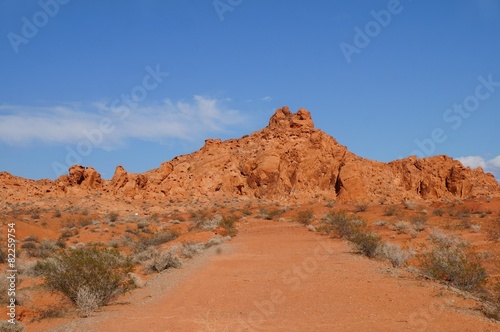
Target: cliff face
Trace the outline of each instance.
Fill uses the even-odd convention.
[[[248,196],[275,199],[312,198],[319,194],[332,199],[344,201],[377,201],[383,198],[389,201],[400,201],[404,199],[419,199],[434,200],[444,198],[464,198],[484,196],[500,196],[500,187],[492,174],[486,174],[480,169],[472,170],[463,166],[460,162],[446,156],[436,156],[423,159],[412,157],[387,163],[377,162],[359,157],[350,152],[333,138],[320,130],[315,129],[309,112],[303,108],[293,115],[287,107],[282,107],[272,116],[267,127],[250,135],[225,141],[208,139],[200,150],[188,155],[180,156],[162,164],[159,168],[140,174],[128,173],[123,167],[118,166],[112,179],[105,181],[93,167],[71,166],[69,173],[54,181],[45,180],[35,181],[14,177],[7,173],[0,173],[1,198],[12,197],[16,192],[31,196],[76,195],[97,191],[104,195],[153,200],[207,199],[225,196]]]

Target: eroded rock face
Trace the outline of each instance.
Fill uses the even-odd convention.
[[[24,183],[32,195],[51,195],[98,191],[108,195],[152,200],[212,198],[225,195],[248,196],[276,199],[312,198],[318,195],[341,201],[377,201],[381,199],[398,202],[404,199],[422,199],[431,200],[456,197],[461,198],[476,197],[485,195],[500,196],[500,186],[492,174],[486,174],[480,169],[473,170],[446,156],[437,156],[426,158],[411,157],[387,163],[377,162],[359,157],[350,152],[333,138],[320,130],[315,129],[310,113],[304,108],[293,114],[286,106],[276,110],[267,127],[250,135],[225,141],[218,139],[208,139],[200,150],[188,155],[180,156],[162,164],[159,168],[140,174],[128,173],[123,167],[118,166],[112,179],[105,181],[92,167],[72,166],[67,174],[53,182],[48,180],[34,181],[14,177],[6,173],[0,173],[0,185],[12,191],[23,187],[20,183]]]

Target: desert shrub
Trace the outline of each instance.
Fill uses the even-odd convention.
[[[231,237],[229,236],[223,237],[220,235],[216,235],[207,241],[204,246],[206,247],[204,248],[208,248],[212,246],[219,245],[225,241],[231,239]]]
[[[448,235],[439,230],[439,228],[434,227],[430,233],[429,236],[429,240],[439,247],[453,247],[451,246],[459,247],[463,247],[467,246],[467,242],[457,237],[452,235]]]
[[[485,281],[487,277],[486,271],[482,265],[477,254],[473,253],[467,246],[455,245],[446,245],[438,245],[430,251],[423,254],[421,258],[421,264],[423,272],[429,276],[436,279],[448,282],[458,288],[464,290],[471,290],[477,287]]]
[[[500,321],[500,283],[498,282],[493,285],[492,289],[485,297],[486,303],[483,303],[481,310],[486,317],[499,321]]]
[[[403,234],[407,232],[410,228],[411,225],[408,222],[404,221],[399,221],[393,225],[398,234]]]
[[[82,317],[89,317],[92,312],[96,311],[99,306],[99,298],[96,293],[89,288],[85,286],[79,288],[77,293],[76,304],[79,310]]]
[[[95,248],[81,248],[63,252],[63,253],[39,262],[35,266],[35,271],[44,278],[46,284],[51,290],[63,292],[72,302],[77,303],[78,299],[78,293],[84,288],[93,293],[97,300],[97,306],[105,305],[117,295],[130,289],[133,285],[128,275],[132,270],[133,267],[129,259],[122,257],[117,251],[107,250],[106,251]]]
[[[109,222],[116,222],[119,216],[120,215],[116,212],[112,212],[108,214],[108,218]]]
[[[393,216],[398,210],[397,206],[391,205],[389,205],[384,207],[384,215],[387,216]]]
[[[368,207],[368,203],[366,202],[360,202],[355,205],[354,210],[356,212],[362,212],[366,211],[366,210]]]
[[[403,204],[407,210],[415,210],[417,208],[417,204],[414,201],[406,199],[407,200],[404,200]]]
[[[187,242],[182,244],[181,252],[182,256],[183,256],[187,258],[191,258],[198,254],[203,250],[204,246],[204,245],[200,243],[195,243]]]
[[[443,216],[444,212],[443,210],[439,209],[434,209],[433,211],[433,215],[438,216]]]
[[[314,213],[312,209],[306,209],[308,210],[299,211],[297,214],[296,219],[298,222],[303,224],[306,225],[310,224],[313,221],[314,217]]]
[[[61,210],[55,210],[53,214],[53,217],[58,218],[60,218],[62,215],[60,211]]]
[[[33,242],[38,243],[39,241],[38,237],[34,236],[29,236],[25,238],[24,237],[23,242]]]
[[[37,244],[34,242],[26,242],[21,245],[21,249],[25,249],[27,250],[31,249],[35,249],[37,248]]]
[[[407,262],[413,255],[412,253],[406,250],[402,249],[399,245],[391,243],[384,243],[378,247],[377,256],[389,260],[394,267],[400,267],[404,266]]]
[[[64,317],[68,311],[64,308],[60,307],[48,307],[46,308],[37,310],[38,314],[34,321],[40,321],[44,319],[59,318]]]
[[[421,231],[425,230],[427,221],[426,217],[422,215],[412,215],[409,220],[413,227],[417,232],[421,232]]]
[[[25,330],[25,326],[21,323],[16,321],[16,323],[14,324],[7,322],[9,321],[2,321],[4,320],[0,321],[0,331],[5,332],[24,332]]]
[[[367,224],[364,221],[356,217],[350,217],[343,211],[337,212],[333,211],[325,215],[321,223],[318,228],[319,231],[325,231],[328,235],[331,232],[333,232],[340,237],[348,238],[359,231],[363,227]]]
[[[372,258],[376,256],[382,243],[381,239],[376,233],[372,233],[363,231],[359,231],[349,237],[348,239],[354,246],[357,251],[370,258]]]
[[[282,213],[283,215],[283,210],[279,209],[274,209],[269,211],[264,209],[265,213],[262,217],[267,220],[273,220],[280,216]]]
[[[158,272],[158,273],[170,268],[179,268],[182,264],[178,256],[172,251],[166,252],[154,252],[153,256],[146,266],[146,270],[150,272]]]
[[[387,221],[385,221],[379,220],[381,221],[377,221],[373,224],[376,226],[382,227],[388,224]]]
[[[229,215],[227,216],[223,216],[222,219],[219,224],[226,232],[228,236],[234,237],[237,233],[238,231],[236,227],[236,222],[237,222],[239,218],[237,216],[233,215]]]
[[[199,228],[205,230],[212,230],[218,227],[222,221],[222,216],[218,214],[210,218],[200,218],[196,220],[196,226],[194,227]]]
[[[134,248],[134,252],[138,252],[143,251],[149,248],[150,247],[158,246],[160,245],[171,241],[178,237],[178,234],[174,232],[166,231],[168,232],[161,233],[157,233],[150,237],[144,237],[139,239]]]

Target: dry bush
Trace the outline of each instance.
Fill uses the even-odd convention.
[[[220,220],[219,224],[226,232],[228,236],[234,237],[238,232],[237,228],[236,227],[236,222],[240,219],[236,216],[234,215],[230,215],[228,216],[223,216],[221,222]]]
[[[203,244],[199,243],[198,243],[187,242],[182,244],[181,251],[182,256],[186,258],[191,258],[198,254],[203,250],[204,246]]]
[[[397,206],[393,205],[389,205],[384,207],[384,215],[387,216],[391,216],[395,215],[395,214],[398,210]]]
[[[487,275],[486,271],[482,265],[479,257],[476,253],[472,252],[468,246],[453,244],[445,241],[438,245],[430,251],[423,254],[421,258],[421,264],[423,272],[429,276],[436,279],[448,282],[458,288],[464,290],[471,290],[476,288],[482,284],[486,279]]]
[[[499,321],[500,321],[500,282],[496,282],[493,286],[491,291],[486,294],[485,298],[486,302],[482,306],[481,310],[486,317]]]
[[[414,201],[406,199],[407,200],[404,200],[403,204],[407,210],[414,210],[416,209],[418,205]]]
[[[83,285],[77,292],[76,304],[79,310],[82,317],[90,317],[91,313],[97,310],[99,306],[99,298],[96,293],[92,291],[89,287]]]
[[[66,251],[60,254],[37,263],[35,267],[35,271],[44,278],[46,284],[51,290],[63,292],[72,302],[76,303],[78,299],[78,293],[82,288],[86,288],[94,293],[97,298],[99,306],[105,305],[116,296],[132,288],[133,284],[128,274],[133,268],[130,259],[125,258],[115,251],[111,250],[100,250],[96,248],[82,248]]]
[[[415,230],[418,232],[425,230],[427,221],[427,219],[425,216],[421,215],[412,215],[410,218],[410,222]]]
[[[306,209],[308,210],[299,211],[297,214],[296,220],[300,223],[307,225],[311,223],[314,219],[314,213],[312,209]]]
[[[345,211],[332,211],[324,216],[320,224],[318,225],[317,230],[321,232],[326,232],[327,234],[334,233],[338,236],[344,238],[348,238],[359,231],[362,227],[366,226],[366,222],[358,217],[351,217],[347,215]]]
[[[443,216],[444,212],[444,211],[438,208],[439,209],[434,209],[433,211],[433,215],[436,216]]]
[[[389,260],[394,267],[401,267],[406,265],[407,261],[413,257],[413,253],[407,250],[402,249],[399,245],[391,243],[384,243],[379,246],[377,254],[378,257]]]
[[[362,212],[366,211],[366,208],[367,210],[369,204],[366,202],[360,202],[355,205],[354,212]]]
[[[140,238],[134,247],[134,252],[137,253],[146,250],[150,247],[154,247],[171,241],[178,237],[178,234],[174,232],[168,231],[167,232],[161,233],[157,233],[150,237],[146,237]]]
[[[375,233],[371,233],[362,231],[357,231],[355,234],[351,235],[348,239],[353,245],[357,251],[366,256],[370,258],[376,257],[380,246],[382,245],[382,241],[379,236]]]
[[[0,321],[0,331],[3,332],[24,332],[25,330],[25,326],[21,323],[16,321],[15,325],[6,321]]]
[[[179,258],[173,251],[163,252],[159,252],[155,251],[152,258],[145,267],[148,272],[158,272],[158,273],[170,268],[180,268],[182,264]]]
[[[398,234],[403,234],[407,232],[411,227],[411,226],[408,222],[404,221],[399,221],[393,225]]]

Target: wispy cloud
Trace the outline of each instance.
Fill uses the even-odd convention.
[[[273,98],[270,96],[266,96],[264,97],[260,100],[267,102],[267,101],[271,101]]]
[[[479,156],[469,156],[456,158],[465,166],[468,166],[474,169],[478,167],[482,167],[484,171],[489,172],[495,175],[496,179],[500,181],[500,155],[494,158],[490,159],[485,159]]]
[[[102,133],[103,140],[98,146],[109,149],[121,144],[127,139],[133,138],[145,140],[160,141],[170,138],[190,139],[204,137],[213,133],[224,132],[233,126],[244,122],[244,117],[239,111],[226,108],[220,100],[195,95],[191,101],[180,101],[174,102],[168,99],[158,104],[127,109],[121,103],[121,108],[114,108],[103,102],[97,102],[85,105],[80,103],[42,106],[0,105],[0,142],[15,146],[28,146],[36,142],[64,144],[76,143],[88,137],[84,133],[94,132],[102,126],[103,121],[107,121],[107,128],[113,128]]]

